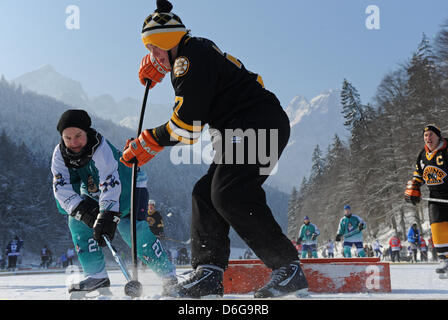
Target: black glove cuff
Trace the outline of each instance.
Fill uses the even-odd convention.
[[[108,211],[103,211],[105,212],[100,212],[99,216],[98,214],[97,220],[104,220],[113,222],[118,224],[118,223],[120,220],[121,214],[120,212]]]
[[[73,217],[77,220],[82,220],[82,216],[86,214],[98,213],[99,211],[99,207],[98,203],[94,200],[90,198],[83,198],[83,199],[78,205],[69,215]]]

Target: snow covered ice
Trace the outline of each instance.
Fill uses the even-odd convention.
[[[309,299],[328,300],[372,299],[389,300],[408,300],[416,299],[421,300],[448,299],[448,280],[440,280],[435,272],[436,264],[403,264],[390,264],[392,293],[344,293],[328,294],[311,292]],[[28,271],[21,271],[14,274],[4,272],[0,273],[0,299],[13,300],[69,300],[66,284],[68,280],[74,274],[59,272],[45,272],[33,274]],[[163,299],[160,294],[162,288],[160,279],[150,270],[139,271],[139,280],[144,287],[143,295],[138,299],[149,300]],[[103,299],[126,300],[131,299],[124,294],[125,278],[119,270],[110,270],[109,274],[113,296],[109,297],[99,297],[95,299]],[[223,296],[225,300],[253,299],[253,294],[231,294]],[[179,276],[189,270],[184,268],[178,268]],[[298,299],[293,296],[286,296],[281,299]]]

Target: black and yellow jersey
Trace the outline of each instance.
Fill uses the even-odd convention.
[[[279,101],[274,94],[265,89],[261,76],[246,69],[241,61],[229,54],[222,52],[211,40],[185,35],[180,42],[171,73],[171,79],[175,94],[175,102],[172,116],[168,122],[161,126],[150,130],[156,141],[163,146],[171,146],[180,142],[186,144],[193,144],[199,139],[202,130],[206,124],[219,130],[225,129],[227,124],[240,113],[249,110],[259,113],[269,111],[263,108],[281,108]]]
[[[418,155],[415,169],[413,176],[413,178],[423,184],[424,182],[428,186],[431,196],[438,197],[448,197],[448,163],[447,140],[443,139],[440,146],[432,152],[429,152],[429,150],[426,146]]]

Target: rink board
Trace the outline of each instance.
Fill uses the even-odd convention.
[[[390,269],[388,263],[381,263],[379,258],[335,258],[331,259],[300,259],[301,266],[306,276],[309,286],[309,291],[319,293],[346,293],[369,292],[391,292]],[[241,294],[253,292],[268,282],[271,272],[260,260],[254,259],[252,260],[231,260],[227,269],[224,274],[224,286],[226,294]]]

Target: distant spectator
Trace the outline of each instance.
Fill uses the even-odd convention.
[[[386,260],[391,260],[391,248],[389,245],[383,252],[383,259]]]
[[[368,244],[368,257],[372,257],[374,256],[374,252],[371,244]]]
[[[328,253],[328,258],[334,258],[334,254],[335,248],[334,242],[330,239],[329,239],[326,245],[327,255]]]
[[[51,258],[51,251],[49,250],[47,245],[45,244],[43,248],[41,250],[41,266],[43,269],[47,269],[49,267]]]
[[[417,223],[414,222],[410,228],[408,232],[407,239],[409,243],[409,247],[411,252],[412,252],[412,256],[413,262],[417,262],[417,251],[420,245],[420,231],[417,226]]]
[[[3,270],[5,267],[5,261],[4,257],[0,251],[0,270]]]
[[[426,262],[428,261],[428,247],[426,243],[426,242],[422,236],[420,243],[420,253],[421,261]]]
[[[396,258],[399,263],[400,261],[400,251],[402,248],[400,239],[394,234],[389,241],[391,258],[392,262],[395,262]]]
[[[60,258],[62,268],[66,268],[67,266],[67,257],[65,252],[63,253],[62,254]]]
[[[163,219],[161,213],[157,210],[155,208],[155,201],[151,199],[148,202],[148,209],[147,214],[145,218],[149,226],[149,227],[153,234],[160,238],[164,238],[164,224]]]
[[[177,254],[177,264],[182,265],[188,264],[189,262],[188,252],[186,248],[184,247],[182,247],[178,249]]]
[[[23,245],[23,240],[21,240],[17,235],[13,240],[9,242],[6,248],[6,254],[8,257],[8,270],[16,270],[17,268],[17,261],[20,255],[20,251]]]
[[[375,257],[382,257],[382,253],[381,248],[383,247],[380,243],[378,239],[375,239],[375,241],[373,241],[372,246]]]
[[[75,252],[73,248],[68,248],[67,251],[67,263],[68,265],[72,265],[74,264],[73,261],[75,257]]]

